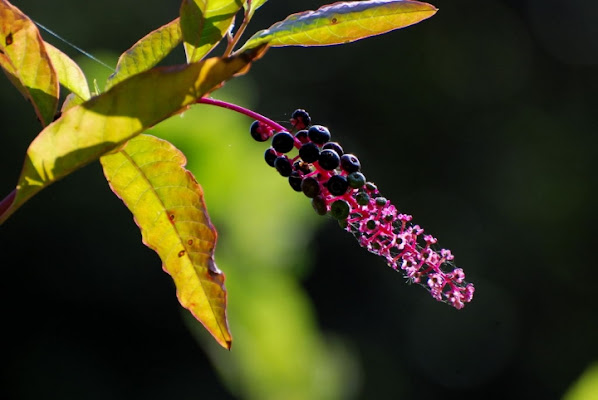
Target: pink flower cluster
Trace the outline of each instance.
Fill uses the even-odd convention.
[[[390,267],[403,273],[410,283],[417,283],[427,289],[435,299],[451,305],[457,309],[461,309],[473,299],[474,285],[466,282],[463,270],[454,266],[452,253],[447,249],[435,250],[437,239],[427,233],[418,225],[412,224],[412,216],[398,212],[395,206],[381,194],[373,183],[365,181],[365,177],[359,171],[361,167],[355,156],[349,154],[349,165],[331,163],[333,167],[325,167],[322,160],[302,160],[300,154],[294,157],[279,151],[272,147],[266,153],[266,162],[271,157],[269,164],[276,167],[282,176],[289,177],[289,182],[295,190],[300,191],[312,199],[312,205],[318,214],[328,214],[337,219],[343,228],[354,235],[361,246],[371,252],[384,258]],[[291,146],[300,149],[308,143],[314,148],[306,130],[310,123],[298,118],[291,118],[292,132],[275,123],[263,118],[253,124],[252,134],[257,141],[266,141],[278,132],[296,133]],[[342,155],[342,148],[335,142],[330,142],[333,148]],[[322,153],[326,147],[326,143],[317,143]],[[309,120],[309,116],[302,110],[296,110],[301,112],[305,119]],[[325,164],[331,164],[328,158]]]

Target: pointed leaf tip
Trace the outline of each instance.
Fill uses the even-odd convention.
[[[368,0],[366,1],[340,2],[324,6],[315,11],[307,11],[290,15],[284,20],[273,24],[270,28],[257,32],[246,42],[242,49],[251,48],[260,44],[265,43],[273,47],[296,46],[322,46],[343,44],[378,35],[415,24],[434,15],[439,10],[430,4],[411,0]]]
[[[214,256],[217,234],[209,218],[201,187],[190,172],[184,168],[186,160],[183,154],[167,141],[148,135],[140,135],[131,140],[117,153],[105,156],[100,159],[107,179],[113,192],[123,200],[132,213],[135,221],[141,230],[143,243],[154,250],[160,256],[164,269],[174,280],[179,301],[208,330],[221,346],[230,349],[232,342],[226,315],[227,298],[224,274],[216,267]]]

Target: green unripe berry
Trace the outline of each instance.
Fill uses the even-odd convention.
[[[366,189],[373,192],[377,190],[377,186],[374,183],[370,182],[366,182]]]
[[[381,196],[382,197],[377,197],[375,200],[377,206],[382,206],[386,205],[387,201],[387,199],[386,198]]]
[[[331,204],[330,212],[332,217],[339,220],[346,220],[349,214],[350,210],[350,206],[348,202],[344,200],[337,200]]]
[[[325,215],[327,212],[327,208],[325,200],[322,196],[317,196],[313,198],[311,202],[314,209],[318,215]]]
[[[316,179],[312,177],[308,177],[304,179],[303,180],[301,184],[301,189],[305,195],[306,196],[310,198],[313,198],[320,194],[321,189],[320,188],[320,184],[317,179]]]
[[[360,188],[364,186],[366,182],[366,179],[364,175],[360,172],[352,172],[347,176],[347,180],[349,184],[350,187],[356,189]]]
[[[367,193],[363,192],[361,192],[356,195],[355,199],[359,205],[364,206],[368,204],[369,204],[370,198],[370,197]]]

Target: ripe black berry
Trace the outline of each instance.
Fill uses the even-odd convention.
[[[339,220],[344,220],[348,217],[350,210],[350,206],[348,202],[344,200],[337,200],[331,204],[331,207],[330,212],[332,217]]]
[[[340,164],[342,169],[347,172],[350,173],[359,171],[361,168],[361,166],[358,158],[352,154],[344,154],[341,158]]]
[[[292,171],[292,166],[289,159],[284,156],[280,156],[276,158],[274,162],[274,166],[280,174],[280,175],[284,177],[288,177],[291,175]]]
[[[321,152],[318,158],[319,166],[326,170],[334,170],[339,166],[340,162],[340,158],[338,154],[334,150],[326,149]]]
[[[311,119],[309,115],[305,110],[301,109],[297,109],[292,113],[291,118],[291,124],[297,129],[302,130],[300,129],[305,129],[307,127],[311,124]]]
[[[350,187],[355,188],[360,188],[364,186],[366,182],[366,179],[364,175],[360,172],[352,172],[347,176],[347,180],[349,184]]]
[[[274,162],[278,156],[273,148],[269,148],[265,151],[264,156],[264,158],[266,162],[269,166],[274,167]]]
[[[302,174],[307,174],[311,172],[310,164],[302,161],[300,159],[293,164],[293,169],[297,171],[304,173]]]
[[[302,144],[309,142],[308,133],[308,131],[306,130],[300,130],[295,134],[295,138],[299,140]]]
[[[316,179],[312,177],[308,177],[304,179],[303,180],[301,184],[301,189],[306,196],[310,198],[313,198],[320,194],[320,185],[317,179]]]
[[[344,176],[340,175],[335,175],[329,178],[326,184],[329,191],[332,195],[336,196],[340,196],[346,193],[349,186],[347,180]]]
[[[333,150],[340,156],[342,156],[344,153],[343,149],[338,142],[328,142],[323,145],[322,149],[329,149]]]
[[[384,197],[378,197],[375,199],[376,205],[381,207],[385,205],[386,205],[387,201],[388,200]]]
[[[271,133],[267,126],[263,124],[256,120],[251,124],[250,128],[250,132],[253,139],[259,142],[263,142],[269,139]]]
[[[321,145],[329,141],[331,136],[329,130],[325,126],[319,125],[314,125],[309,128],[308,132],[308,136],[312,142]]]
[[[292,150],[294,146],[294,139],[293,135],[288,132],[278,132],[273,136],[272,141],[272,146],[277,152],[282,153],[286,153]]]
[[[318,215],[325,215],[327,212],[327,208],[326,203],[323,197],[321,196],[317,196],[312,199],[312,206]]]
[[[301,175],[296,171],[293,171],[289,177],[288,180],[290,185],[295,191],[300,192],[302,191],[301,186],[303,179]]]
[[[317,145],[313,143],[309,142],[302,145],[302,146],[299,150],[299,155],[304,162],[311,163],[317,161],[320,153],[320,151]]]

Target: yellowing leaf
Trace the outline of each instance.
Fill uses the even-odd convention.
[[[115,71],[108,80],[106,90],[118,83],[131,76],[150,69],[156,65],[168,55],[177,46],[182,42],[179,17],[165,25],[153,31],[146,35],[120,56]]]
[[[224,286],[224,274],[217,269],[213,256],[217,235],[208,216],[201,187],[190,172],[184,168],[186,161],[184,155],[169,142],[147,135],[139,135],[131,140],[117,153],[104,156],[100,159],[107,179],[112,189],[123,201],[133,214],[135,221],[140,228],[144,244],[156,251],[162,260],[164,270],[172,276],[177,290],[177,296],[182,306],[188,309],[205,327],[223,347],[230,348],[232,341],[226,317],[226,292]]]
[[[51,124],[38,135],[28,148],[23,168],[17,186],[16,197],[10,206],[0,217],[0,224],[28,199],[50,184],[120,146],[130,139],[157,123],[178,112],[221,85],[224,81],[247,70],[251,61],[263,53],[263,48],[228,58],[211,58],[201,62],[178,66],[157,68],[135,75],[115,86],[110,90],[64,112],[61,117]]]
[[[245,0],[243,5],[248,14],[248,18],[251,19],[256,10],[264,4],[268,0]]]
[[[342,44],[381,34],[417,23],[434,15],[438,10],[430,4],[415,1],[403,0],[370,0],[368,1],[340,2],[322,7],[315,11],[307,11],[291,15],[284,20],[276,23],[268,29],[257,32],[247,41],[240,51],[265,43],[272,47],[293,46],[321,46]]]
[[[0,65],[10,80],[26,98],[30,100],[41,123],[45,126],[52,122],[55,113],[57,109],[59,94],[59,81],[45,48],[44,43],[34,23],[17,8],[5,0],[0,0]]]
[[[181,18],[181,29],[183,34],[185,51],[189,62],[199,61],[214,47],[220,42],[230,28],[234,20],[235,14],[241,9],[242,5],[241,0],[183,0],[180,10]]]
[[[90,97],[90,93],[88,83],[83,72],[77,64],[69,57],[64,53],[49,43],[45,43],[46,50],[58,75],[60,83],[66,88],[84,100],[88,100]]]

